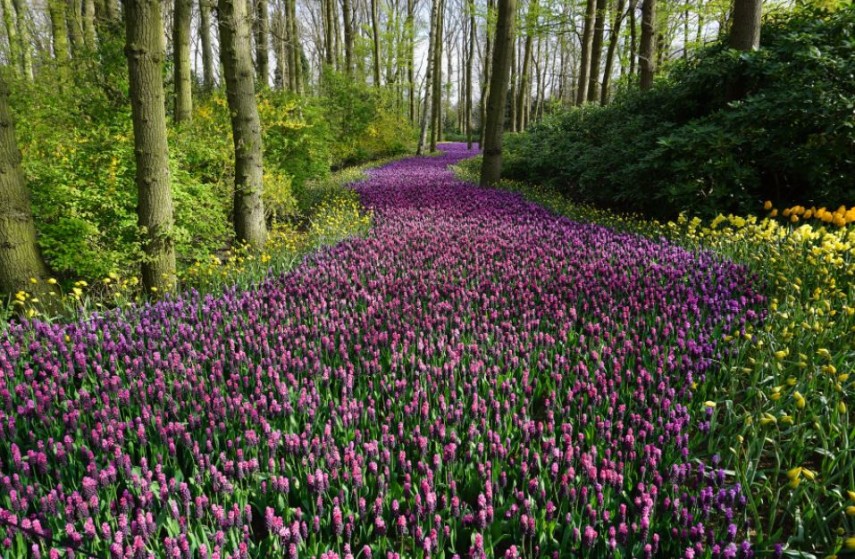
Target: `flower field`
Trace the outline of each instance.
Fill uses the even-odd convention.
[[[563,218],[510,192],[476,188],[454,178],[447,165],[475,154],[452,144],[442,157],[405,159],[373,171],[355,187],[375,217],[372,232],[316,253],[290,273],[274,277],[249,290],[228,289],[222,296],[185,294],[181,298],[100,314],[72,324],[21,323],[0,334],[0,554],[10,557],[106,557],[316,557],[320,558],[489,557],[751,557],[750,494],[719,456],[703,459],[696,443],[716,428],[718,404],[700,393],[727,378],[719,364],[735,351],[739,337],[761,327],[768,303],[747,269],[712,253]]]

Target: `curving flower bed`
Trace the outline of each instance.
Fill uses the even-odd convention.
[[[449,144],[443,157],[407,159],[370,172],[368,180],[354,186],[376,215],[373,233],[316,254],[294,272],[267,280],[255,290],[202,298],[194,295],[67,325],[21,324],[0,338],[0,554],[65,556],[64,547],[101,557],[687,557],[752,557],[741,489],[722,471],[692,455],[690,441],[710,429],[714,408],[692,398],[693,384],[716,379],[721,336],[755,320],[762,302],[745,270],[713,256],[560,218],[516,195],[457,182],[445,166],[473,153]]]

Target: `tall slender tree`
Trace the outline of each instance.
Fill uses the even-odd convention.
[[[517,112],[517,130],[522,131],[526,128],[528,120],[528,109],[531,92],[530,82],[531,78],[532,52],[533,42],[534,38],[537,33],[538,13],[539,9],[538,0],[530,0],[529,6],[526,19],[526,33],[517,103],[518,107]]]
[[[211,0],[199,0],[199,34],[203,73],[203,86],[205,91],[210,92],[215,87],[214,68],[214,61],[211,32]]]
[[[600,71],[603,40],[604,40],[607,0],[596,0],[596,11],[593,40],[592,41],[587,100],[589,102],[595,102],[599,100]]]
[[[483,147],[486,129],[484,125],[486,121],[487,108],[489,100],[491,77],[492,49],[493,37],[492,31],[493,27],[493,18],[495,11],[495,4],[496,0],[487,0],[487,6],[485,22],[485,43],[483,63],[483,76],[481,82],[481,102],[479,146]]]
[[[468,12],[469,20],[469,29],[468,52],[466,59],[466,86],[465,127],[467,139],[467,148],[472,149],[473,140],[472,119],[473,105],[472,92],[473,66],[475,54],[475,46],[477,33],[474,0],[465,0]]]
[[[433,98],[431,114],[432,118],[430,148],[431,152],[435,152],[437,143],[441,138],[442,112],[442,51],[444,28],[444,24],[445,0],[439,0],[435,33],[434,39],[433,62],[433,79],[432,94]]]
[[[405,23],[407,50],[407,72],[409,111],[409,121],[414,124],[416,119],[416,107],[418,94],[416,90],[414,60],[415,52],[415,0],[407,0],[407,13]]]
[[[608,101],[610,80],[612,71],[613,64],[620,34],[621,25],[624,15],[625,0],[617,0],[614,19],[609,36],[609,43],[607,51],[600,98],[600,103],[604,106]]]
[[[378,20],[378,0],[370,0],[371,33],[372,37],[373,72],[374,86],[379,88],[381,83],[380,72],[381,68],[380,55],[380,34]]]
[[[652,87],[654,75],[656,70],[656,0],[642,0],[642,25],[639,56],[640,78],[640,86],[642,90],[646,90]]]
[[[221,58],[225,77],[227,97],[230,111],[235,153],[234,222],[237,241],[248,244],[253,250],[259,250],[264,246],[267,236],[262,195],[263,182],[262,141],[260,120],[256,104],[251,51],[250,26],[246,3],[242,0],[218,0],[218,16]]]
[[[54,57],[60,65],[64,65],[67,61],[69,57],[67,26],[67,3],[63,0],[49,0],[48,5],[48,10],[51,22],[51,30],[53,51]]]
[[[432,98],[431,93],[434,82],[432,74],[433,68],[432,62],[434,57],[435,35],[437,23],[437,13],[441,0],[432,0],[431,9],[427,60],[425,80],[424,107],[421,114],[420,132],[416,150],[417,155],[422,155],[427,139],[427,130],[431,114]]]
[[[148,290],[162,292],[174,289],[176,265],[174,245],[173,205],[170,186],[166,121],[162,72],[164,57],[162,36],[163,32],[159,0],[124,0],[126,40],[125,51],[128,61],[136,166],[136,180],[138,191],[138,222],[142,235],[142,242],[145,255],[142,265],[143,286]]]
[[[13,0],[16,17],[17,32],[19,40],[21,63],[21,69],[24,76],[31,81],[34,77],[34,72],[32,56],[32,38],[30,33],[28,4],[27,0]]]
[[[32,290],[31,278],[38,280],[46,279],[48,272],[37,245],[37,236],[31,208],[30,196],[21,166],[21,154],[18,148],[15,135],[15,128],[8,102],[8,89],[4,79],[0,73],[0,300],[22,289]]]
[[[173,61],[175,94],[173,120],[177,124],[191,121],[192,115],[192,92],[190,46],[192,11],[192,0],[175,0],[173,18]]]
[[[97,36],[95,22],[95,5],[94,0],[82,0],[82,21],[83,25],[84,39],[86,46],[90,51],[94,52],[97,46],[96,41]]]
[[[269,54],[270,48],[269,35],[270,37],[269,22],[268,4],[267,0],[255,0],[255,11],[254,26],[256,53],[257,83],[259,87],[265,88],[269,86]]]
[[[16,74],[22,73],[21,64],[21,43],[18,36],[17,25],[17,17],[15,8],[11,0],[0,0],[2,3],[4,22],[9,49],[9,65]]]
[[[87,48],[84,42],[83,31],[83,17],[82,4],[80,0],[68,0],[68,10],[67,17],[69,38],[71,46],[71,50],[74,57],[78,57],[85,52]]]
[[[514,24],[516,9],[515,0],[498,0],[498,15],[492,64],[490,91],[489,95],[483,156],[480,179],[480,184],[484,186],[493,185],[500,179],[502,162],[502,149],[505,105],[510,69],[510,50],[513,46],[514,40]]]
[[[354,44],[353,29],[353,17],[352,0],[343,0],[342,10],[343,14],[345,67],[345,73],[348,77],[352,77],[353,73]]]
[[[596,4],[597,0],[587,0],[586,9],[581,47],[581,53],[577,85],[576,104],[579,105],[585,103],[588,86],[589,72],[591,69],[591,55],[594,32],[594,27],[596,11]]]

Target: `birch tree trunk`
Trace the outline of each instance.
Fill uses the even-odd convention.
[[[515,0],[498,0],[498,15],[495,40],[495,47],[492,60],[492,71],[487,116],[483,157],[480,180],[482,186],[494,185],[500,179],[502,160],[502,147],[505,105],[510,67],[510,49],[513,48],[514,36]]]
[[[136,165],[136,182],[138,190],[138,219],[145,256],[142,265],[143,286],[149,292],[162,293],[175,287],[175,256],[173,234],[173,205],[170,186],[166,122],[162,70],[164,56],[162,36],[163,32],[159,0],[125,0],[126,55],[128,60]]]
[[[36,231],[31,209],[30,196],[21,167],[21,154],[18,148],[15,135],[15,128],[8,102],[8,87],[0,74],[0,301],[20,290],[31,290],[30,277],[41,281],[47,278],[48,272],[38,248]]]
[[[263,150],[260,121],[256,103],[250,37],[250,24],[245,2],[241,0],[218,0],[218,15],[221,57],[225,76],[227,97],[230,111],[235,153],[234,223],[237,242],[249,245],[256,252],[264,247],[267,235],[262,196],[263,161],[262,157]]]

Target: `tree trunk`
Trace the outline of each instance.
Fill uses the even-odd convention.
[[[321,0],[321,13],[323,22],[324,44],[324,56],[325,62],[328,66],[332,67],[334,63],[334,41],[333,18],[332,4],[331,0]]]
[[[501,178],[502,148],[505,104],[510,68],[510,50],[513,46],[515,7],[515,0],[498,0],[498,16],[495,43],[492,64],[492,72],[489,96],[484,146],[480,182],[482,186],[494,185]]]
[[[485,24],[485,47],[483,77],[481,84],[481,101],[479,147],[483,148],[486,130],[485,127],[487,110],[487,106],[489,102],[491,75],[492,49],[493,38],[491,21],[495,8],[495,0],[487,0],[487,8]]]
[[[604,39],[606,15],[607,0],[596,0],[596,15],[592,45],[591,56],[591,64],[589,72],[589,78],[587,100],[589,102],[595,102],[599,100],[600,70],[603,40]]]
[[[732,23],[728,40],[728,46],[733,49],[744,51],[755,50],[759,48],[760,42],[760,36],[762,5],[761,0],[734,0],[733,7]]]
[[[437,20],[438,5],[442,0],[433,0],[431,10],[428,49],[425,82],[424,106],[421,116],[420,131],[416,154],[422,156],[427,138],[427,130],[429,118],[432,112],[431,109],[432,99],[431,92],[433,84],[433,78],[432,74],[433,66],[433,61]]]
[[[345,62],[345,74],[352,79],[353,73],[353,51],[354,47],[353,28],[353,10],[351,4],[351,0],[343,0],[343,16],[344,38]],[[408,0],[411,2],[414,0]]]
[[[269,52],[270,48],[269,39],[269,25],[268,4],[267,0],[255,0],[255,16],[254,23],[256,54],[257,83],[261,89],[269,87]]]
[[[370,0],[370,8],[372,39],[373,69],[374,86],[379,88],[381,83],[380,72],[381,68],[380,64],[380,51],[379,44],[380,40],[379,36],[378,19],[378,11],[377,0]]]
[[[285,32],[285,17],[281,7],[276,6],[271,21],[271,33],[273,41],[273,50],[275,57],[276,66],[274,72],[274,87],[278,89],[285,89],[287,82],[287,68]]]
[[[162,35],[162,26],[159,0],[125,0],[126,55],[128,62],[136,163],[136,181],[138,189],[138,219],[145,256],[142,266],[143,285],[147,292],[164,292],[175,288],[175,256],[173,234],[173,205],[170,186],[166,122],[162,70],[164,57]]]
[[[97,48],[96,39],[95,16],[95,6],[93,0],[83,0],[82,7],[82,18],[84,38],[87,49],[94,52]]]
[[[341,69],[341,37],[340,20],[338,14],[338,4],[337,0],[329,0],[331,19],[333,28],[334,40],[333,60],[335,69],[339,72]]]
[[[577,88],[576,105],[582,105],[585,100],[588,87],[589,71],[591,68],[591,56],[597,0],[587,0],[584,30],[582,40],[580,66]]]
[[[263,151],[260,121],[257,108],[253,76],[249,20],[244,0],[218,0],[218,14],[221,57],[225,74],[227,95],[231,118],[235,155],[234,219],[236,238],[239,243],[246,243],[255,251],[262,250],[266,240],[266,230],[262,195]]]
[[[610,31],[609,42],[605,64],[600,101],[603,106],[608,103],[610,79],[615,55],[620,34],[620,30],[624,14],[625,0],[617,0],[614,22]]]
[[[51,23],[53,50],[54,57],[61,66],[67,63],[69,58],[66,11],[67,7],[65,0],[49,0],[48,7]]]
[[[173,118],[176,124],[190,121],[192,117],[192,100],[191,81],[190,38],[192,11],[192,0],[175,0],[173,19],[173,46],[174,52],[173,56],[175,93]]]
[[[21,70],[23,76],[31,81],[34,77],[31,47],[31,38],[29,24],[28,7],[27,0],[14,0],[14,8],[17,15],[16,19],[17,33],[19,40],[19,47]]]
[[[415,39],[415,23],[414,19],[415,7],[415,0],[407,0],[406,34],[407,40],[407,66],[409,97],[409,118],[411,123],[415,123],[416,117],[416,109],[417,91],[415,81],[414,61]]]
[[[200,28],[200,36],[202,60],[203,72],[203,86],[206,91],[210,92],[215,87],[214,68],[214,60],[211,33],[211,7],[210,0],[199,0]]]
[[[293,92],[299,94],[302,90],[303,75],[302,58],[302,51],[298,23],[296,16],[296,0],[286,0],[288,11],[289,35],[291,62],[290,69],[293,82]]]
[[[629,0],[630,50],[630,60],[629,75],[633,77],[636,73],[637,51],[638,40],[637,33],[636,11],[638,0]]]
[[[652,87],[654,75],[656,70],[655,47],[656,34],[655,31],[656,9],[656,0],[643,0],[642,7],[642,27],[639,58],[640,74],[640,89],[647,90]]]
[[[67,20],[69,37],[73,56],[76,57],[80,56],[86,49],[83,37],[83,25],[82,21],[83,17],[81,0],[68,0],[68,16]]]
[[[17,19],[15,9],[11,0],[2,0],[4,22],[9,46],[9,65],[17,74],[21,74],[21,46],[17,31]]]
[[[530,82],[532,51],[533,39],[536,32],[539,5],[538,7],[538,0],[530,0],[528,12],[526,20],[526,35],[518,96],[518,101],[517,130],[521,131],[525,130],[527,123],[527,112],[526,108],[530,102]]]
[[[20,290],[31,291],[33,285],[29,279],[44,280],[48,275],[47,268],[42,259],[36,242],[37,236],[31,208],[29,191],[26,185],[21,165],[21,154],[18,148],[15,135],[15,128],[8,102],[8,90],[4,80],[0,74],[0,300]]]
[[[434,40],[433,77],[432,95],[433,99],[432,104],[432,118],[430,150],[432,152],[436,151],[436,145],[440,138],[441,133],[442,103],[442,45],[444,29],[444,22],[445,0],[439,0],[439,3]]]
[[[512,46],[511,55],[509,85],[509,94],[510,98],[509,107],[510,112],[509,117],[509,123],[511,128],[511,132],[516,132],[516,117],[517,111],[516,102],[517,80],[517,53],[518,47],[516,39]]]
[[[465,117],[465,123],[467,139],[467,148],[471,150],[473,145],[472,122],[472,113],[473,109],[472,102],[472,87],[474,51],[477,34],[475,12],[474,0],[467,0],[467,5],[469,12],[469,36],[468,53],[466,63],[466,99],[465,104],[466,108]]]

